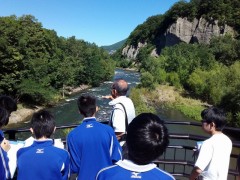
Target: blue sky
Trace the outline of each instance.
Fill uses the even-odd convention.
[[[130,34],[138,25],[143,23],[148,17],[159,14],[164,14],[177,0],[0,0],[0,16],[16,15],[18,17],[24,15],[31,14],[40,22],[41,22],[44,28],[56,30],[58,36],[69,37],[74,36],[78,39],[82,39],[88,42],[97,44],[99,46],[106,45],[110,45],[120,41],[128,37]]]

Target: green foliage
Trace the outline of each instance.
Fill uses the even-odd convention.
[[[190,117],[191,118],[199,121],[202,120],[201,116],[201,112],[204,108],[201,106],[194,106],[183,104],[177,104],[177,102],[174,106],[174,108],[178,110],[188,117]]]
[[[219,65],[208,71],[201,70],[199,69],[197,70],[192,73],[188,81],[190,89],[194,92],[194,94],[211,103],[216,104],[216,105],[220,103],[222,96],[227,92],[228,88],[226,73],[227,73],[227,68],[224,66]]]
[[[27,97],[34,103],[47,104],[53,100],[53,97],[57,96],[63,86],[69,86],[74,87],[83,84],[88,84],[94,86],[99,85],[102,81],[110,79],[114,72],[115,63],[106,51],[93,44],[88,43],[81,40],[77,40],[74,36],[69,38],[58,37],[55,31],[46,29],[31,15],[27,15],[17,18],[16,16],[4,17],[0,17],[0,60],[1,71],[0,76],[0,93],[14,96],[26,101]]]
[[[151,90],[152,89],[156,88],[155,87],[154,77],[148,72],[145,72],[141,74],[141,86]]]
[[[140,50],[135,62],[139,64],[139,69],[142,74],[141,79],[141,87],[150,87],[157,84],[167,84],[172,85],[178,88],[183,88],[189,91],[192,97],[204,100],[213,105],[223,107],[227,110],[231,117],[231,124],[235,125],[239,125],[239,95],[240,67],[239,63],[240,57],[240,42],[239,38],[240,30],[240,0],[192,0],[188,2],[182,0],[175,3],[165,14],[150,17],[142,24],[138,26],[130,35],[126,43],[137,47],[139,42],[149,44]],[[204,17],[208,23],[214,25],[218,23],[220,29],[226,25],[233,27],[236,33],[236,38],[229,35],[211,38],[210,44],[190,44],[180,43],[171,47],[166,47],[163,49],[162,45],[165,40],[163,34],[169,26],[176,21],[180,17],[184,17],[191,21],[195,18],[199,19]],[[154,47],[162,54],[157,58],[149,57]],[[185,105],[179,108],[185,110]]]
[[[133,88],[131,89],[130,98],[132,99],[136,109],[136,113],[137,115],[144,112],[150,112],[154,113],[156,112],[155,110],[152,106],[148,105],[144,97],[144,94],[149,93],[149,90],[148,90],[144,88]]]
[[[160,68],[158,68],[154,74],[154,78],[158,84],[165,84],[167,80],[167,74],[165,70]]]
[[[108,46],[102,46],[100,47],[107,51],[109,52],[118,50],[119,49],[124,45],[127,39],[125,39],[121,41]]]
[[[54,100],[54,96],[53,95],[55,94],[54,89],[51,89],[33,80],[28,79],[24,79],[18,87],[19,89],[19,95],[21,96],[21,100],[26,103],[29,104],[45,104],[45,105]]]
[[[189,77],[188,82],[187,82],[190,89],[191,89],[194,94],[203,99],[209,99],[209,96],[207,90],[208,86],[206,82],[207,82],[209,75],[207,71],[204,71],[200,69],[196,69]]]
[[[199,18],[203,17],[204,18],[211,23],[216,23],[213,21],[218,20],[218,24],[221,26],[228,25],[234,28],[239,35],[240,33],[240,1],[238,0],[190,0],[189,2],[182,0],[180,0],[173,5],[166,13],[162,15],[158,15],[150,17],[142,24],[137,26],[127,39],[127,43],[136,46],[140,42],[146,42],[149,44],[156,45],[157,43],[157,48],[159,48],[159,41],[165,40],[163,39],[162,35],[170,25],[176,21],[178,17],[186,18],[191,21],[195,18],[199,19]]]
[[[240,40],[233,39],[231,35],[225,35],[227,36],[218,37],[211,39],[210,46],[211,49],[217,61],[222,63],[228,66],[240,59],[240,50],[239,52],[240,46]]]
[[[211,69],[211,68],[214,64],[214,57],[207,46],[194,44],[194,45],[182,43],[172,47],[168,47],[164,49],[161,55],[165,57],[164,63],[162,67],[163,68],[164,68],[166,72],[176,72],[178,75],[181,84],[185,85],[188,78],[189,74],[191,74],[195,69],[200,67],[206,69]]]
[[[126,59],[121,59],[123,60],[118,61],[118,67],[127,68],[129,67],[131,63],[130,60]]]
[[[180,88],[181,86],[179,77],[177,73],[175,72],[170,72],[167,77],[167,80],[171,86],[176,86],[174,87]]]
[[[201,16],[209,20],[213,19],[218,20],[220,24],[227,24],[236,28],[236,29],[239,33],[240,23],[239,18],[236,17],[240,17],[239,11],[240,7],[240,2],[237,0],[217,0],[211,1],[205,0],[201,0],[197,5],[198,13],[199,18]]]
[[[129,44],[136,46],[137,46],[138,42],[151,42],[155,40],[156,38],[156,31],[161,24],[164,18],[162,15],[156,15],[158,16],[153,16],[148,18],[143,24],[137,26],[134,30],[130,35],[128,38],[126,43]]]

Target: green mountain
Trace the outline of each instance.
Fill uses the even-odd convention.
[[[114,52],[122,47],[126,41],[126,39],[125,39],[121,41],[111,45],[107,46],[101,46],[101,48],[102,48],[110,53],[113,52]]]
[[[126,44],[134,46],[136,50],[139,43],[143,44],[146,43],[155,47],[159,50],[167,46],[171,46],[177,44],[181,42],[185,42],[185,37],[181,37],[187,34],[192,37],[189,41],[189,43],[199,43],[199,39],[195,38],[201,36],[201,34],[205,34],[202,36],[208,36],[208,31],[204,32],[204,29],[209,29],[212,34],[219,30],[218,36],[225,33],[230,28],[226,28],[226,26],[233,28],[236,33],[235,37],[239,36],[240,32],[240,0],[190,0],[189,2],[181,0],[176,3],[164,14],[149,17],[144,23],[137,26],[127,39]],[[178,28],[174,33],[171,32]],[[216,25],[219,27],[216,30]],[[192,31],[196,34],[191,34]],[[175,26],[171,25],[175,24]]]

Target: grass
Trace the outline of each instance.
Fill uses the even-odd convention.
[[[200,121],[201,119],[200,113],[205,107],[205,103],[204,103],[199,100],[190,98],[182,95],[184,92],[181,90],[176,89],[172,86],[162,85],[158,85],[155,90],[150,91],[145,88],[135,88],[135,89],[131,91],[131,98],[132,98],[137,110],[137,113],[145,112],[151,110],[150,112],[154,112],[155,107],[158,107],[159,105],[164,106],[167,108],[172,108],[178,110],[188,117]]]

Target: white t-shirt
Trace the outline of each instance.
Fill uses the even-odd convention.
[[[128,119],[128,125],[135,117],[135,109],[133,103],[131,99],[125,96],[120,96],[115,99],[109,102],[109,105],[113,106],[114,109],[112,113],[112,125],[114,129],[114,132],[126,132],[125,125],[125,113],[123,108],[121,104],[117,104],[120,103],[122,103],[124,106],[126,110]]]
[[[204,141],[201,147],[198,158],[195,164],[195,165],[203,171],[201,174],[204,180],[227,180],[228,170],[229,166],[230,156],[232,148],[232,143],[230,139],[225,135],[222,133],[218,134],[216,134]]]

